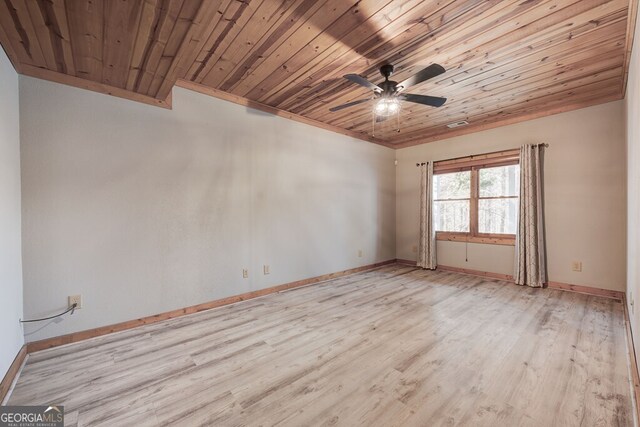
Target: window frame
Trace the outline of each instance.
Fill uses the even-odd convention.
[[[518,196],[479,197],[479,170],[487,168],[515,165],[519,164],[519,149],[490,153],[434,162],[434,175],[457,172],[470,171],[470,181],[469,232],[436,231],[436,240],[515,246],[516,234],[481,233],[478,231],[479,199],[505,199],[518,198]]]

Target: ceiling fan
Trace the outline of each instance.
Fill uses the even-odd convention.
[[[399,112],[401,106],[399,101],[406,101],[436,107],[440,107],[446,102],[446,98],[415,94],[403,93],[405,89],[423,82],[444,73],[446,71],[440,64],[432,64],[411,77],[399,83],[388,79],[393,74],[394,68],[392,64],[387,64],[380,67],[380,72],[385,79],[385,81],[377,85],[356,74],[348,74],[343,77],[350,81],[372,90],[375,97],[349,102],[329,109],[332,112],[337,111],[374,100],[377,100],[373,110],[376,117],[376,121],[383,121],[390,116]]]

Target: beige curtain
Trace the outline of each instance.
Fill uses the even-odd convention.
[[[544,145],[523,145],[520,151],[520,177],[519,216],[516,243],[515,272],[514,276],[516,284],[534,287],[542,287],[546,281],[546,253],[543,211],[543,155]]]
[[[433,162],[428,162],[420,166],[421,175],[420,186],[420,230],[418,251],[417,266],[427,269],[434,269],[437,267],[436,258],[436,245],[435,232],[433,222]]]

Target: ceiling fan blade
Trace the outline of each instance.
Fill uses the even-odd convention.
[[[371,101],[373,99],[361,99],[363,100],[359,100],[343,104],[329,109],[329,111],[333,112],[337,111],[353,106],[361,104],[365,102]]]
[[[415,85],[423,82],[444,73],[446,70],[440,65],[434,63],[417,73],[411,77],[398,84],[398,91],[403,90]]]
[[[406,101],[426,105],[436,107],[441,107],[447,100],[446,98],[429,96],[425,95],[411,94],[404,94],[399,97]]]
[[[348,74],[343,77],[354,83],[355,83],[372,90],[375,92],[382,92],[382,89],[378,86],[370,82],[364,78],[356,74]]]

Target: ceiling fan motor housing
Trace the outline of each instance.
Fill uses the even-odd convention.
[[[398,83],[394,81],[386,80],[385,81],[381,83],[378,85],[383,91],[382,95],[387,97],[390,96],[395,95],[397,91],[397,87]]]
[[[394,70],[394,66],[390,64],[386,64],[380,67],[380,73],[387,79],[393,74]]]

